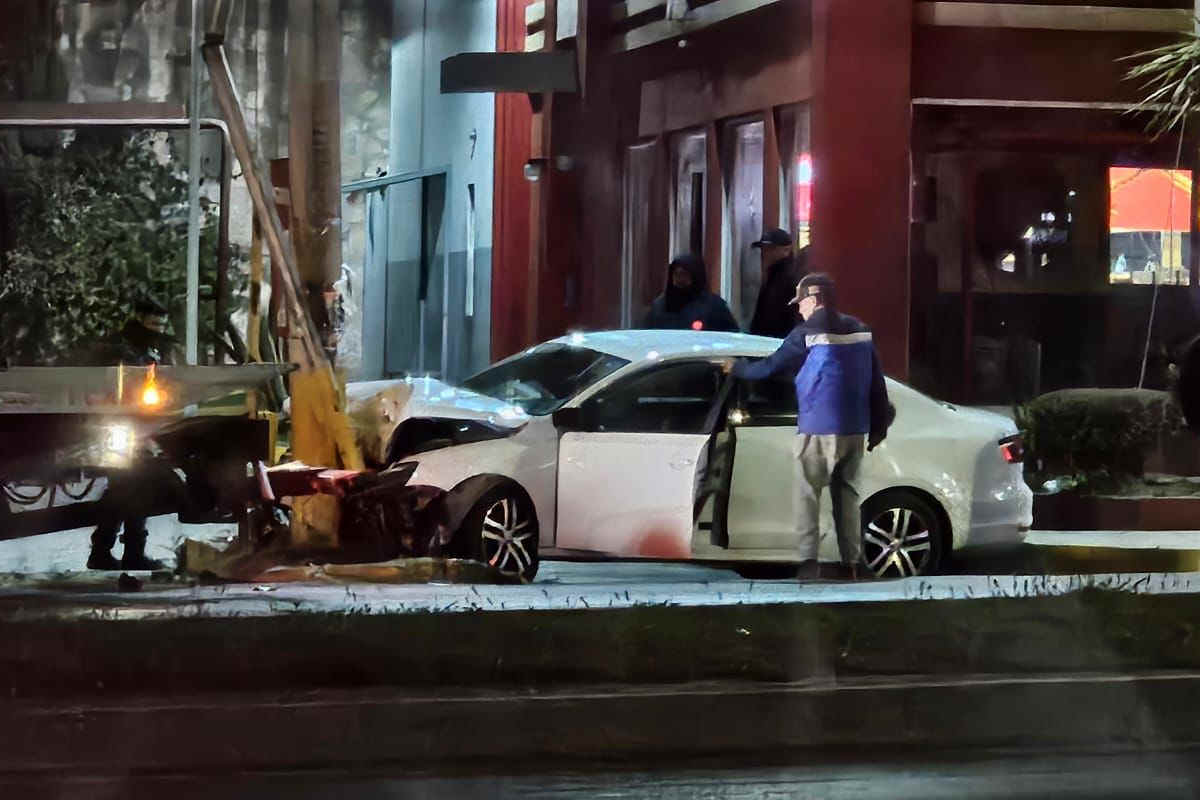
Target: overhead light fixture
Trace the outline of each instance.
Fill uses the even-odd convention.
[[[523,169],[523,173],[526,180],[530,182],[539,182],[545,174],[546,170],[546,160],[539,158],[537,159],[532,159],[526,162]]]

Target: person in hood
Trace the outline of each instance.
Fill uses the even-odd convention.
[[[808,272],[808,247],[795,252],[791,235],[788,231],[778,228],[764,232],[760,240],[750,246],[761,251],[763,278],[749,330],[751,334],[785,339],[797,323],[796,317],[787,305],[796,285]]]
[[[168,321],[168,310],[152,298],[143,298],[134,303],[134,313],[117,334],[110,339],[110,345],[117,361],[129,365],[147,366],[151,364],[172,365],[178,343],[165,332]]]
[[[665,291],[654,300],[643,325],[645,329],[683,329],[737,332],[741,329],[725,301],[709,291],[706,265],[700,257],[693,254],[677,256],[669,265]]]

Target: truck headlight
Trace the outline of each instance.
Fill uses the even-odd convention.
[[[114,423],[105,427],[103,436],[104,448],[107,454],[127,459],[132,454],[135,438],[133,429],[131,425],[122,423]]]

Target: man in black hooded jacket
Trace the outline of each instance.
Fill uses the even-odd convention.
[[[797,318],[787,304],[800,280],[808,273],[808,247],[803,248],[798,252],[794,251],[791,233],[777,228],[764,233],[760,240],[751,245],[762,252],[763,278],[749,330],[751,334],[785,339],[797,323]]]
[[[669,265],[665,291],[655,299],[643,324],[645,329],[681,329],[727,331],[736,332],[740,330],[737,322],[725,301],[708,290],[707,270],[704,261],[693,253],[676,257]]]

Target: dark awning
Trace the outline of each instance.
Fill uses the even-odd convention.
[[[568,49],[559,51],[462,53],[442,60],[441,93],[500,92],[524,93],[561,92],[576,92],[578,88],[576,54]]]

